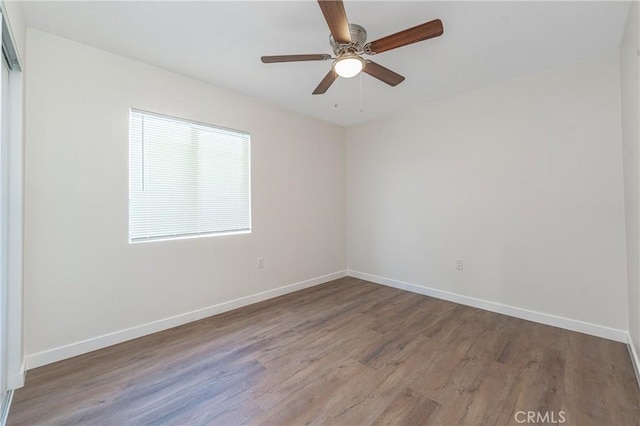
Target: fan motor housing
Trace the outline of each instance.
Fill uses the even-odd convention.
[[[349,27],[351,39],[351,43],[346,44],[342,44],[338,43],[334,40],[333,36],[330,35],[329,39],[335,55],[338,56],[343,53],[348,52],[363,53],[366,40],[367,36],[367,32],[361,25],[349,23]]]

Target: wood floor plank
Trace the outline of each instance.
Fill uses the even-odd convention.
[[[375,420],[374,425],[423,425],[429,423],[430,417],[437,408],[439,404],[420,395],[408,387],[399,396],[391,402],[382,414]]]
[[[389,424],[487,424],[518,424],[514,416],[519,411],[563,413],[569,425],[640,425],[640,393],[626,347],[621,343],[534,323],[366,282],[355,278],[344,278],[29,371],[25,387],[16,391],[8,420],[8,425],[242,425],[326,424],[331,425]]]

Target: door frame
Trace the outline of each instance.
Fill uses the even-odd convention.
[[[22,61],[17,50],[15,40],[8,20],[4,2],[0,2],[1,47],[9,69],[8,91],[10,100],[9,111],[8,170],[8,216],[7,267],[6,328],[6,384],[9,391],[24,386],[25,370],[23,351],[23,240],[24,228],[23,224],[24,202],[24,169],[23,114],[24,78]]]

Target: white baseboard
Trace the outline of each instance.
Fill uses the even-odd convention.
[[[347,276],[346,270],[333,273],[285,286],[244,297],[160,320],[85,340],[26,356],[26,368],[31,369],[52,363],[147,335],[171,328],[245,306],[324,283]]]
[[[346,275],[376,283],[461,304],[543,324],[604,338],[620,342],[627,343],[628,337],[627,331],[617,329],[539,312],[475,298],[445,291],[430,288],[356,271],[349,270]]]
[[[12,390],[20,388],[24,386],[25,380],[25,365],[23,364],[21,371],[15,374],[9,374],[7,378],[7,388]]]
[[[628,341],[628,348],[630,356],[634,369],[638,383],[640,388],[640,358],[636,349],[632,338],[629,332],[627,335]]]

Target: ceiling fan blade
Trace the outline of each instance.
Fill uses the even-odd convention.
[[[347,17],[342,0],[317,0],[321,9],[329,28],[334,40],[338,43],[343,44],[347,44],[351,42],[351,37]]]
[[[326,75],[320,83],[313,92],[314,95],[320,94],[324,94],[338,77],[338,75],[332,68]]]
[[[405,77],[402,76],[389,69],[367,59],[363,72],[364,72],[378,79],[391,86],[395,86],[404,81]]]
[[[431,21],[402,31],[374,41],[369,43],[365,47],[365,51],[370,52],[375,54],[432,38],[442,35],[444,30],[442,22],[439,18]]]
[[[327,60],[331,59],[331,55],[325,54],[302,54],[298,55],[287,55],[265,56],[260,57],[263,63],[275,63],[286,62],[309,61],[318,61]]]

